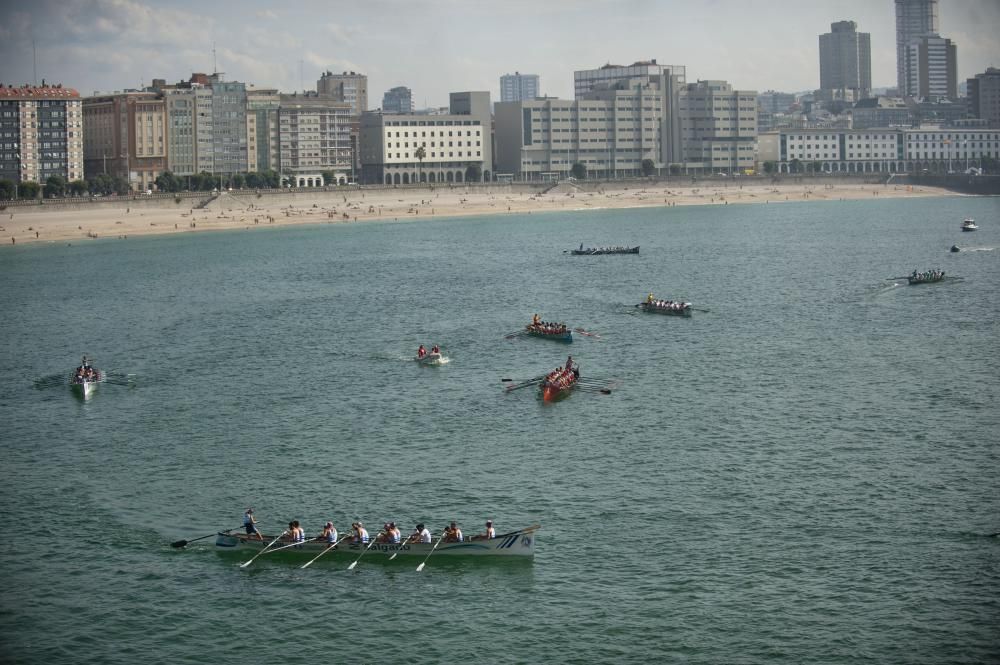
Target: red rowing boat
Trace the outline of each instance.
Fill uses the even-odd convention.
[[[578,367],[573,370],[568,370],[559,368],[548,374],[540,385],[541,394],[544,401],[549,402],[561,399],[568,395],[579,379],[579,369]]]

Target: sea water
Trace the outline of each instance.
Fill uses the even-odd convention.
[[[1000,202],[991,198],[948,197],[593,211],[286,228],[20,246],[0,252],[2,468],[0,661],[40,663],[324,662],[701,663],[995,662],[1000,659],[1000,538],[998,439],[1000,435]],[[343,531],[360,518],[372,532],[391,519],[408,532],[420,521],[436,532],[453,519],[472,535],[491,517],[500,533],[538,523],[535,561],[434,558],[417,574],[417,561],[374,554],[347,572],[348,559],[331,557],[301,571],[298,560],[220,556],[209,537],[178,550],[169,543],[239,526],[250,505],[268,534],[298,518],[312,537],[330,519]],[[578,391],[556,404],[542,403],[535,388],[503,389],[564,364],[568,353],[612,394]],[[85,352],[111,377],[87,402],[73,396],[67,378]],[[534,315],[600,336],[577,335],[572,345],[514,336]],[[692,302],[690,319],[642,313],[634,306],[649,294]],[[640,255],[576,257],[567,252],[578,245],[641,245]],[[440,345],[450,364],[424,368],[412,360],[419,344]],[[936,267],[948,272],[945,282],[910,287],[897,277]],[[968,215],[981,224],[975,235],[958,231]]]

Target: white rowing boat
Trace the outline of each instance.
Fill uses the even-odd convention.
[[[96,389],[102,377],[101,372],[91,366],[87,356],[83,356],[82,364],[78,367],[70,378],[71,388],[76,394],[84,399],[88,399]]]
[[[92,381],[84,379],[77,380],[75,378],[71,380],[71,385],[73,390],[76,394],[84,399],[88,399],[97,388],[99,381]]]
[[[345,541],[335,546],[329,555],[350,554],[356,557],[367,549],[366,558],[374,554],[427,557],[433,549],[435,556],[499,556],[534,557],[535,533],[541,525],[534,525],[527,528],[502,534],[490,539],[472,537],[460,542],[442,542],[435,547],[434,543],[388,542],[358,543]],[[216,546],[231,551],[245,550],[259,552],[275,539],[264,534],[263,540],[241,533],[219,532],[216,538]],[[326,541],[307,540],[299,545],[280,550],[279,554],[301,554],[314,556],[326,550],[329,545]],[[293,544],[289,536],[283,536],[274,543],[273,549]]]
[[[445,357],[440,353],[431,352],[421,357],[419,356],[415,357],[415,361],[422,365],[433,366],[443,365],[449,362],[449,358]]]

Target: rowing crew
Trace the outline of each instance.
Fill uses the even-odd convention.
[[[650,293],[646,300],[647,306],[659,309],[678,311],[690,308],[690,303],[668,300],[654,299],[652,293]]]
[[[571,386],[579,377],[579,368],[568,367],[566,368],[559,367],[548,374],[543,382],[543,386],[551,386],[562,389]]]
[[[427,357],[428,353],[424,346],[421,344],[418,349],[417,354],[417,358],[420,359]],[[440,355],[440,349],[438,345],[432,345],[430,352],[432,354],[436,354]]]
[[[98,381],[100,378],[100,372],[91,366],[87,356],[83,356],[81,366],[76,368],[73,378],[73,383],[82,383],[85,381]]]
[[[423,523],[418,523],[412,533],[404,540],[399,529],[393,521],[385,523],[375,537],[374,542],[398,544],[403,542],[412,543],[433,543],[433,536]],[[298,520],[293,520],[288,523],[288,528],[285,533],[291,543],[303,543],[308,540],[321,541],[334,544],[342,540],[332,521],[327,521],[318,536],[307,539],[305,533]],[[343,539],[350,539],[352,543],[369,543],[372,539],[362,521],[351,523],[351,531]],[[255,536],[259,540],[263,540],[263,534],[258,530],[252,507],[244,513],[243,523],[247,536]],[[442,532],[441,539],[445,542],[464,542],[465,538],[456,522],[452,521]],[[487,520],[484,533],[472,536],[470,540],[491,539],[495,537],[495,531],[492,520]]]
[[[568,327],[563,323],[556,323],[540,321],[537,314],[535,315],[531,324],[527,325],[527,329],[533,331],[540,332],[544,334],[562,334],[566,332]]]
[[[911,278],[917,280],[928,280],[941,279],[945,275],[944,271],[937,269],[931,270],[920,273],[916,270],[913,271]]]

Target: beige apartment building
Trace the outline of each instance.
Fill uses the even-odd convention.
[[[79,94],[75,89],[45,85],[41,86],[0,87],[0,177],[15,182],[32,182],[43,184],[50,176],[57,175],[69,182],[84,179],[83,113]]]
[[[296,187],[312,187],[327,184],[345,184],[351,179],[352,167],[351,131],[353,118],[351,105],[346,102],[340,102],[331,97],[310,92],[304,94],[280,95],[278,113],[279,159],[277,169],[283,178],[292,181]],[[325,182],[323,176],[324,172],[333,172],[335,182]]]
[[[85,172],[89,176],[105,173],[126,178],[133,191],[153,190],[155,179],[167,169],[167,125],[166,106],[161,95],[155,92],[139,91],[128,91],[120,93],[85,98],[83,102],[84,144],[83,148]]]
[[[757,132],[757,91],[734,90],[726,81],[706,80],[686,85],[678,94],[678,111],[681,130],[681,161],[685,172],[693,171],[732,174],[754,169]]]

